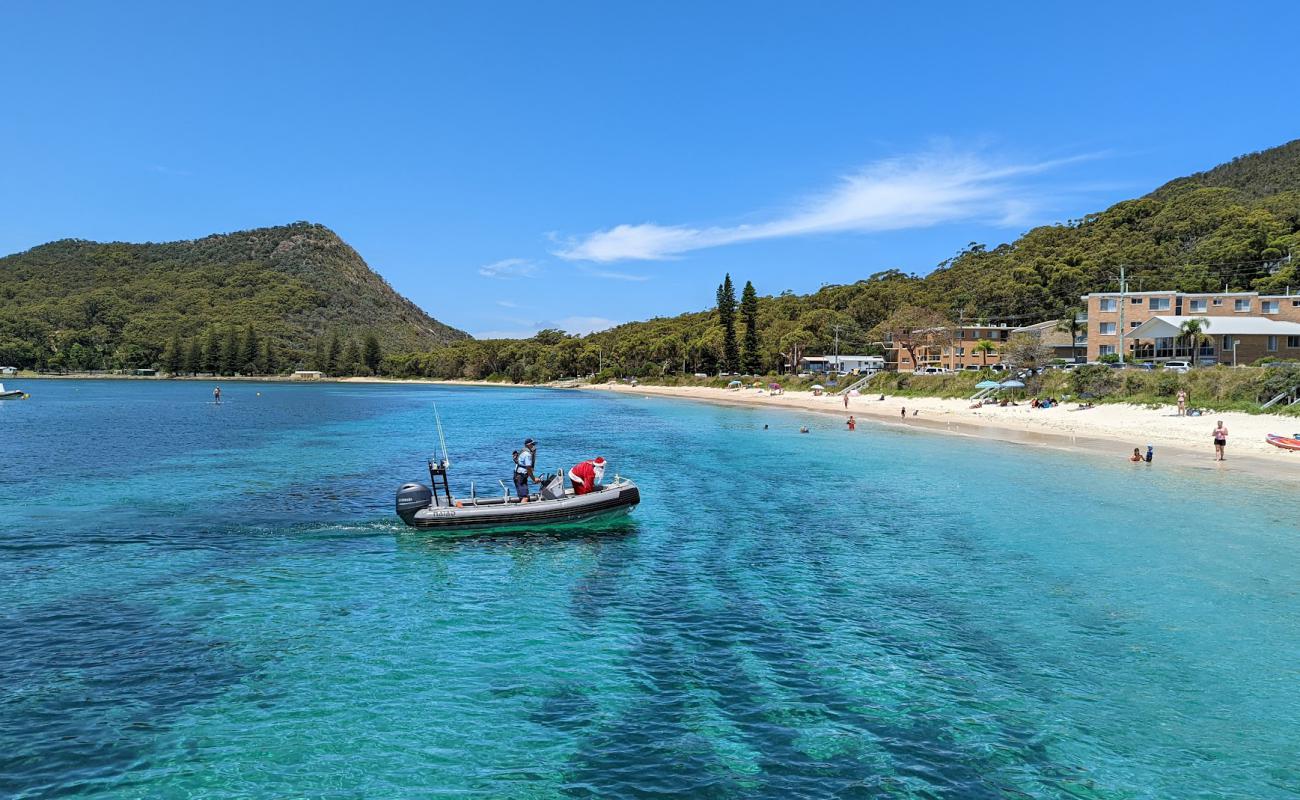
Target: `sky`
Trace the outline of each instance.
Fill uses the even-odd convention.
[[[1286,32],[1300,27],[1300,3],[1254,3],[1247,14],[1228,3],[788,3],[430,2],[310,3],[40,2],[9,0],[0,6],[0,254],[70,237],[106,241],[166,241],[306,220],[332,227],[396,288],[438,319],[478,336],[524,336],[551,326],[582,334],[622,322],[707,308],[724,273],[766,295],[852,282],[889,268],[923,275],[973,242],[996,246],[1033,227],[1077,218],[1186,174],[1300,137],[1294,78],[1300,69]]]

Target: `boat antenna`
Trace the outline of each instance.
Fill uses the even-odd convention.
[[[435,401],[433,406],[438,435],[439,443],[442,453],[442,463],[445,468],[450,466],[445,440],[443,428],[437,406]]]

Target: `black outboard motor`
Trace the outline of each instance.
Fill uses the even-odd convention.
[[[433,501],[433,491],[428,487],[419,483],[407,483],[400,487],[396,496],[396,512],[408,525],[412,524],[415,513],[420,510],[430,506]]]

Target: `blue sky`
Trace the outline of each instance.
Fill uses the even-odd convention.
[[[0,252],[14,252],[60,237],[157,242],[308,219],[334,228],[397,288],[435,316],[477,335],[523,335],[550,325],[581,333],[617,322],[706,308],[724,271],[768,294],[849,282],[890,267],[923,274],[970,242],[1006,242],[1033,225],[1070,219],[1152,189],[1166,180],[1300,136],[1294,97],[1298,63],[1285,34],[1300,25],[1297,4],[1253,4],[1248,14],[1221,3],[1000,4],[766,3],[7,3],[0,12]]]

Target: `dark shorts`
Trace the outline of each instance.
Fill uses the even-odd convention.
[[[515,472],[514,475],[514,483],[517,495],[521,499],[529,496],[528,476],[524,473]]]
[[[1226,439],[1217,439],[1217,438],[1213,440],[1216,446],[1226,446]]]

